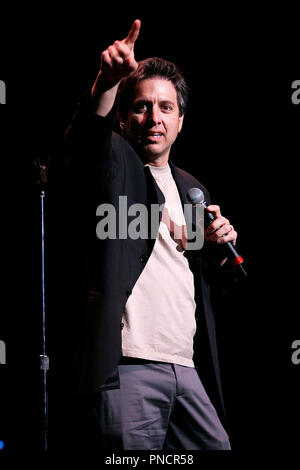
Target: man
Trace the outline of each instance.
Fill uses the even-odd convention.
[[[182,128],[187,99],[187,88],[183,77],[174,65],[162,59],[154,58],[137,63],[134,54],[134,44],[138,37],[141,23],[135,19],[127,38],[117,41],[102,53],[99,73],[91,91],[85,96],[67,133],[67,160],[78,216],[77,226],[81,232],[84,286],[83,312],[76,364],[76,390],[88,405],[84,422],[88,443],[100,449],[124,450],[147,449],[229,450],[230,446],[228,436],[195,368],[196,359],[213,371],[217,400],[223,406],[214,324],[208,284],[212,271],[216,280],[229,271],[229,262],[219,248],[227,241],[236,242],[237,233],[215,205],[207,206],[216,219],[205,231],[204,248],[193,251],[186,250],[186,224],[182,209],[188,189],[195,187],[202,189],[208,203],[209,196],[205,188],[192,176],[176,167],[169,159],[172,146]],[[133,239],[122,232],[120,196],[125,196],[128,208],[140,203],[149,209],[155,204],[161,204],[163,209],[155,239],[149,236]],[[117,236],[102,237],[103,233],[95,232],[95,214],[103,216],[103,204],[113,204],[116,211]],[[123,137],[112,131],[117,110]],[[206,343],[209,349],[205,357],[201,351]],[[198,347],[196,338],[199,332],[201,341]]]

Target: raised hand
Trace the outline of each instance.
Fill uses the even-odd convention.
[[[106,116],[112,107],[116,96],[118,86],[121,79],[129,74],[137,68],[137,63],[134,54],[134,48],[135,42],[138,37],[141,25],[141,21],[137,19],[133,23],[131,28],[126,38],[120,41],[116,41],[105,50],[101,54],[100,70],[91,90],[91,95],[94,101],[94,111],[101,116]]]
[[[117,83],[125,76],[126,76],[137,68],[137,63],[134,54],[134,48],[135,42],[138,37],[141,25],[141,21],[137,19],[133,23],[131,28],[126,38],[120,41],[116,41],[101,53],[101,63],[100,67],[101,81],[109,83]]]

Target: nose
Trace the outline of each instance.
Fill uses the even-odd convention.
[[[152,108],[150,113],[149,114],[149,121],[152,123],[150,124],[156,125],[161,123],[161,115],[160,110],[158,106],[154,105]]]

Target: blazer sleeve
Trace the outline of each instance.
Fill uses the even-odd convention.
[[[115,125],[117,113],[117,102],[116,100],[111,111],[106,117],[102,117],[96,114],[93,110],[90,95],[90,90],[83,95],[82,99],[77,108],[71,123],[65,132],[64,149],[64,165],[68,172],[68,179],[71,178],[74,183],[88,187],[94,186],[103,191],[110,180],[117,174],[118,168],[117,154],[112,151],[112,133]]]

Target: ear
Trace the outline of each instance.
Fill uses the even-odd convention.
[[[180,133],[183,125],[184,115],[183,113],[182,116],[179,117],[178,128],[178,133]]]
[[[119,111],[118,113],[118,117],[120,128],[123,134],[125,132],[126,124],[121,118]]]
[[[126,127],[126,124],[120,120],[119,123],[121,131],[124,132]]]

